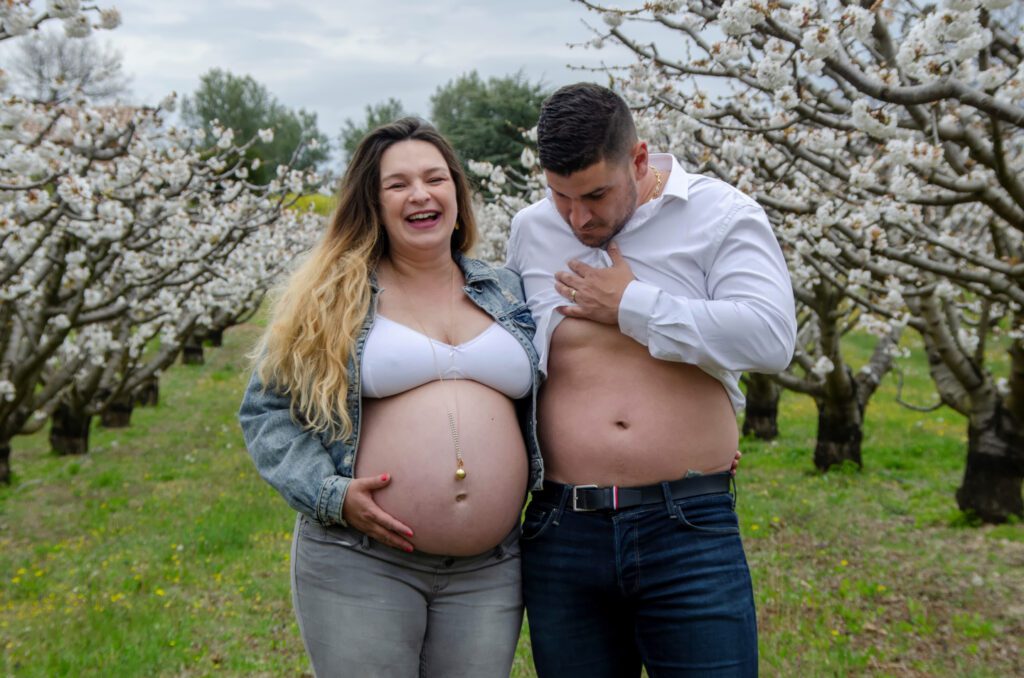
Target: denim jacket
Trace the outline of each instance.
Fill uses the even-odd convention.
[[[361,362],[366,339],[374,322],[379,291],[375,278],[371,278],[371,300],[369,312],[356,339],[355,352],[348,365],[347,409],[354,428],[347,438],[330,442],[327,435],[307,430],[291,418],[290,398],[263,386],[254,372],[245,392],[239,413],[239,419],[247,448],[261,476],[281,494],[291,507],[325,525],[344,524],[342,506],[354,471],[361,424]],[[536,434],[536,406],[539,383],[538,358],[532,339],[535,329],[532,316],[526,305],[519,276],[506,269],[497,269],[477,260],[457,255],[457,261],[465,277],[464,293],[522,345],[530,359],[534,372],[531,394],[518,400],[515,404],[529,459],[529,486],[533,491],[542,487],[543,466]]]

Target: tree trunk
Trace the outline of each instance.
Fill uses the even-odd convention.
[[[130,424],[130,420],[134,404],[131,394],[124,393],[118,398],[110,402],[101,415],[101,425],[107,428],[127,428]]]
[[[10,459],[11,447],[9,441],[0,443],[0,484],[10,484],[11,480],[10,463]]]
[[[205,337],[209,342],[212,347],[222,347],[223,343],[223,329],[214,329],[208,331]]]
[[[969,425],[967,462],[963,482],[955,495],[960,509],[976,516],[986,523],[1004,523],[1012,515],[1024,518],[1024,501],[1022,497],[1022,484],[1024,480],[1024,422],[1015,420],[1000,402],[993,417],[976,423],[972,420]]]
[[[151,377],[138,388],[134,395],[134,401],[137,406],[156,406],[159,402],[159,381],[157,377]]]
[[[819,470],[826,471],[833,466],[849,461],[855,463],[858,467],[862,467],[861,447],[863,435],[863,420],[864,410],[857,397],[857,384],[852,379],[853,391],[849,397],[836,397],[827,393],[824,398],[816,399],[819,413],[817,439],[814,455],[814,464]]]
[[[774,440],[778,435],[777,417],[781,389],[779,385],[767,375],[762,374],[748,373],[746,395],[747,400],[742,430],[744,436],[751,434],[756,438],[764,440]]]
[[[51,427],[49,438],[52,450],[60,455],[86,454],[88,450],[88,444],[91,416],[80,411],[76,411],[66,403],[62,402],[51,417]]]
[[[204,365],[204,360],[203,347],[201,338],[193,334],[184,342],[182,352],[182,363],[188,365]]]

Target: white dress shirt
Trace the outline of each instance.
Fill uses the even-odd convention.
[[[794,299],[786,263],[763,209],[752,199],[720,180],[686,173],[671,154],[651,154],[650,163],[669,175],[661,196],[640,206],[614,239],[636,278],[628,285],[620,303],[617,322],[622,332],[647,347],[653,358],[696,365],[724,385],[737,412],[746,402],[737,382],[742,371],[773,372],[784,370],[792,358],[796,331]],[[512,221],[507,267],[521,275],[527,300],[537,326],[535,340],[542,373],[546,374],[550,340],[563,316],[554,309],[570,303],[555,290],[554,272],[568,270],[567,262],[573,258],[594,267],[611,267],[611,259],[604,250],[583,245],[556,209],[549,192],[548,197],[520,211]]]

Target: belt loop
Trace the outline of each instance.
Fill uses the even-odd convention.
[[[361,548],[364,550],[369,550],[370,546],[370,536],[364,533],[361,540]]]
[[[561,517],[569,498],[572,494],[572,486],[567,484],[562,487],[562,495],[557,506],[553,520],[553,525],[558,526],[560,522]]]
[[[736,508],[738,493],[737,484],[735,475],[732,475],[730,480],[732,488],[732,508],[734,513]]]
[[[671,519],[677,520],[676,512],[673,501],[672,492],[668,482],[663,480],[660,484],[662,490],[666,508],[668,514]]]

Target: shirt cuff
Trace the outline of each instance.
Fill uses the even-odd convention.
[[[347,528],[347,524],[342,517],[342,511],[343,505],[351,479],[340,476],[329,476],[323,483],[320,490],[317,504],[316,519],[325,526],[337,524]]]
[[[644,345],[648,345],[648,332],[649,322],[654,310],[660,289],[653,285],[636,280],[632,280],[624,292],[620,302],[618,313],[618,321],[620,329],[624,334]]]

